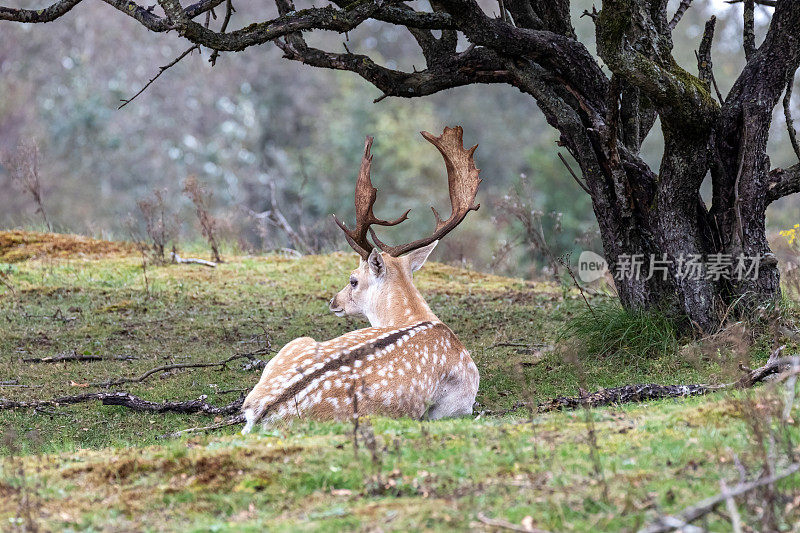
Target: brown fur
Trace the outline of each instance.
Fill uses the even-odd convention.
[[[435,417],[469,413],[478,387],[478,371],[468,353],[452,331],[435,316],[413,284],[411,271],[419,269],[434,245],[400,258],[374,253],[351,273],[351,282],[332,299],[330,308],[338,314],[365,314],[374,327],[357,330],[325,342],[317,342],[309,337],[296,339],[285,346],[267,365],[258,384],[245,399],[243,410],[248,421],[245,433],[260,419],[267,423],[297,417],[340,420],[356,415],[378,414],[395,417],[408,416],[419,418],[428,414]]]

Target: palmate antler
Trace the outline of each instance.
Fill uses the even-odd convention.
[[[370,151],[373,140],[372,136],[366,136],[365,148],[356,184],[355,195],[356,221],[355,229],[351,230],[333,214],[333,218],[337,225],[344,231],[347,241],[354,250],[366,260],[373,248],[366,237],[371,225],[394,226],[406,219],[410,209],[397,219],[393,221],[380,220],[373,214],[373,206],[376,200],[377,189],[373,187],[370,176],[370,172],[372,157]]]
[[[447,220],[443,220],[435,208],[431,206],[436,222],[436,227],[430,236],[408,243],[390,247],[379,239],[371,226],[375,225],[394,226],[406,220],[410,209],[394,221],[379,220],[373,213],[373,208],[377,195],[377,190],[372,185],[370,174],[372,137],[367,137],[363,156],[355,192],[356,224],[355,229],[350,229],[334,215],[334,220],[343,231],[349,244],[362,258],[366,259],[374,247],[367,238],[367,232],[371,235],[373,241],[381,250],[395,257],[425,246],[443,237],[461,223],[469,211],[478,209],[480,205],[473,205],[481,180],[473,158],[477,145],[467,150],[463,145],[463,129],[459,126],[453,128],[445,127],[442,135],[437,137],[427,132],[421,132],[424,138],[436,146],[444,158],[447,170],[449,192],[451,204],[451,214]]]

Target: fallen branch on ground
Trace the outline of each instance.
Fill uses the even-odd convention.
[[[713,511],[717,506],[731,499],[744,494],[759,487],[772,484],[795,473],[800,470],[800,463],[793,463],[786,470],[768,477],[764,477],[745,483],[740,483],[733,488],[706,499],[693,506],[687,508],[677,515],[660,517],[653,523],[639,530],[639,533],[664,533],[678,530],[706,515]]]
[[[210,431],[233,425],[244,423],[245,419],[243,414],[238,414],[224,421],[210,425],[190,428],[185,429],[159,436],[161,438],[176,438],[186,434],[206,431]]]
[[[765,365],[756,369],[741,367],[747,373],[735,382],[717,385],[700,384],[678,385],[639,384],[601,389],[593,393],[582,392],[577,396],[559,397],[537,404],[537,412],[541,413],[559,410],[570,410],[584,407],[593,408],[615,404],[630,403],[670,398],[679,398],[702,395],[723,390],[749,388],[763,381],[770,376],[781,372],[792,364],[800,365],[800,356],[778,357],[786,346],[782,346],[772,352],[768,361]],[[497,415],[504,415],[518,409],[528,407],[528,403],[518,402],[509,409],[497,412],[484,411],[480,414]]]
[[[550,533],[545,530],[525,525],[520,525],[501,519],[492,519],[480,512],[477,515],[478,520],[487,525],[492,527],[527,533]]]
[[[680,385],[636,384],[604,389],[600,389],[596,392],[588,394],[584,393],[577,396],[555,398],[538,404],[537,412],[548,412],[556,410],[570,410],[585,407],[594,408],[613,404],[630,403],[669,398],[678,398],[702,395],[724,389],[727,385],[708,385],[702,384]]]
[[[112,360],[123,361],[136,359],[135,357],[127,355],[106,356],[78,354],[74,349],[72,352],[67,352],[53,356],[51,356],[40,358],[23,358],[22,361],[28,363],[56,363],[74,361],[82,362]]]
[[[164,365],[151,369],[137,377],[127,378],[122,378],[101,382],[87,383],[86,387],[109,387],[123,384],[143,382],[151,376],[158,373],[173,370],[192,368],[224,367],[229,363],[235,360],[245,358],[250,359],[254,359],[254,354],[248,353],[243,354],[236,354],[222,361],[206,363],[179,363]]]
[[[172,261],[178,264],[198,264],[209,267],[214,268],[217,266],[217,263],[210,261],[202,259],[196,258],[183,258],[173,251],[171,255]]]
[[[42,388],[42,385],[33,385],[21,384],[16,380],[9,381],[0,381],[0,387],[7,387],[28,388]]]
[[[49,400],[33,401],[16,401],[0,398],[0,410],[23,408],[31,408],[36,409],[47,406],[54,407],[97,401],[101,401],[103,405],[113,405],[125,407],[138,411],[163,413],[170,412],[185,414],[201,413],[208,415],[229,415],[237,412],[243,403],[243,399],[239,399],[229,404],[219,407],[207,403],[205,394],[196,400],[155,402],[143,399],[125,392],[101,392],[55,398]]]

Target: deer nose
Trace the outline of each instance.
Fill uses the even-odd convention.
[[[337,297],[335,295],[331,300],[329,304],[329,310],[337,316],[344,316],[344,308],[339,305],[337,301]]]

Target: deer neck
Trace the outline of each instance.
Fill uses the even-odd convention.
[[[411,280],[404,276],[389,285],[388,289],[376,303],[373,310],[366,315],[372,327],[395,327],[427,321],[441,322],[431,310],[428,305]]]

